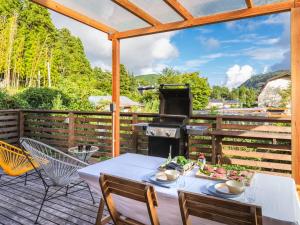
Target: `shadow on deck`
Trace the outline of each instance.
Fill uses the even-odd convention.
[[[16,225],[20,224],[25,225],[30,225],[34,224],[42,199],[44,191],[42,183],[40,180],[29,181],[25,187],[24,184],[24,178],[17,178],[22,183],[5,186],[1,186],[5,182],[13,178],[4,175],[1,178],[0,183],[0,224],[9,225]],[[38,223],[42,225],[64,225],[64,224],[88,225],[95,224],[98,207],[100,199],[96,193],[93,194],[97,203],[94,206],[87,190],[82,191],[78,192],[50,200],[46,202],[41,213]]]

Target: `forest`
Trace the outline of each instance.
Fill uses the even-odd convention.
[[[98,110],[88,102],[88,97],[92,95],[111,95],[111,73],[98,67],[92,68],[85,54],[83,45],[80,39],[72,35],[68,29],[57,29],[54,25],[48,10],[26,0],[0,0],[0,109],[19,108],[53,109],[88,110]],[[215,86],[211,88],[207,79],[198,72],[182,73],[166,67],[157,78],[157,84],[168,83],[188,83],[192,86],[194,110],[199,110],[206,107],[210,98],[225,99],[238,99],[244,105],[248,107],[255,105],[257,92],[253,89],[244,87],[235,89],[231,91],[223,87]],[[156,90],[146,92],[142,95],[137,91],[138,85],[150,85],[145,81],[139,80],[121,64],[121,94],[141,103],[145,106],[143,110],[147,112],[156,112],[158,108],[158,96]]]

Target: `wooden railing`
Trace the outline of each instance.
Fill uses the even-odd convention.
[[[19,118],[20,113],[19,110],[6,110],[4,111],[0,111],[0,139],[12,144],[16,144],[21,134],[20,133],[20,116]]]
[[[191,135],[189,138],[189,147],[190,157],[194,159],[198,156],[199,152],[204,152],[211,163],[217,163],[219,159],[223,163],[231,163],[266,172],[290,176],[291,172],[291,122],[290,118],[275,118],[240,116],[231,116],[195,115],[190,119],[190,124],[208,126],[210,131],[207,135],[203,136]],[[80,144],[90,144],[98,146],[100,150],[95,156],[111,156],[112,130],[112,117],[111,113],[103,112],[73,112],[65,111],[14,110],[10,111],[0,111],[0,139],[5,140],[11,143],[17,143],[19,136],[25,136],[30,137],[44,142],[64,150],[70,147]],[[142,154],[147,154],[148,140],[143,131],[136,131],[132,125],[136,123],[152,121],[158,114],[122,113],[120,122],[121,126],[121,153],[130,152]]]

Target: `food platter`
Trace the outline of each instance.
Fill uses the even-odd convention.
[[[163,164],[159,166],[158,170],[160,171],[164,171],[168,169],[172,169],[180,171],[181,175],[185,174],[190,171],[193,170],[194,166],[195,166],[195,162],[191,160],[187,159],[183,156],[177,156],[172,159],[168,158]]]
[[[242,182],[246,185],[249,186],[253,177],[255,173],[254,171],[247,170],[243,169],[239,169],[235,168],[236,169],[231,169],[229,165],[205,165],[204,169],[200,169],[196,172],[195,176],[201,178],[213,180],[217,181],[221,181],[236,180]]]

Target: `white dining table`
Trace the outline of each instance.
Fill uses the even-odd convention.
[[[253,179],[254,180],[252,190],[253,197],[251,203],[262,207],[263,220],[263,224],[272,225],[300,225],[300,205],[295,183],[292,178],[259,173],[256,173]],[[155,173],[160,165],[167,159],[162,158],[128,153],[115,158],[94,164],[86,167],[79,170],[79,176],[90,185],[92,189],[101,194],[99,182],[100,173],[104,173],[121,177],[137,181],[143,181],[147,174]],[[206,194],[206,186],[213,181],[200,178],[194,176],[194,171],[184,177],[184,185],[167,188],[154,185],[158,200],[158,205],[157,209],[159,220],[162,225],[182,225],[177,193],[178,189],[200,194]],[[118,211],[123,215],[139,221],[145,224],[151,224],[148,215],[146,206],[142,203],[129,199],[117,196],[113,196]],[[221,223],[213,222],[197,218],[192,218],[192,224],[216,225]],[[247,198],[241,196],[235,201],[247,202]]]

